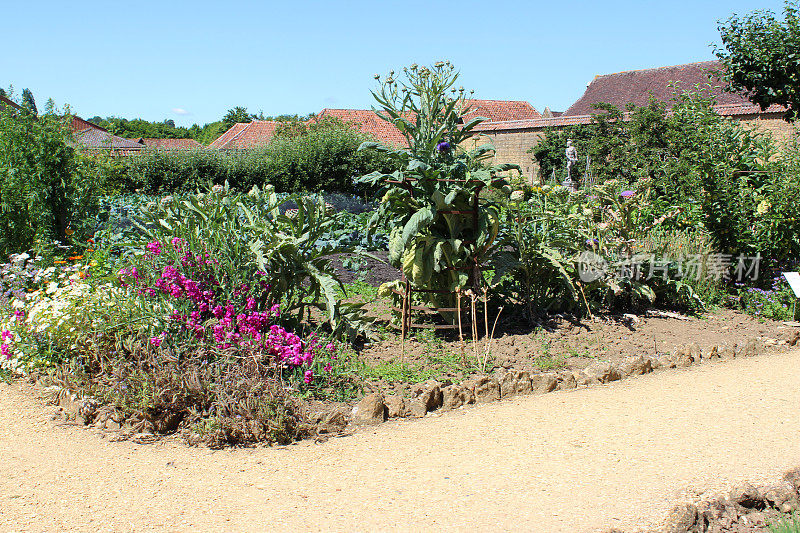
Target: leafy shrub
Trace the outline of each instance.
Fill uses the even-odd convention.
[[[70,116],[44,115],[39,117],[24,111],[16,112],[7,106],[0,113],[0,223],[0,254],[5,256],[12,252],[22,252],[35,247],[40,252],[51,253],[56,243],[68,241],[68,236],[86,237],[85,229],[81,225],[85,215],[96,210],[98,196],[104,192],[104,178],[92,162],[78,152],[72,144],[68,126]]]
[[[371,137],[359,132],[350,125],[335,119],[325,119],[292,135],[278,135],[267,145],[256,149],[222,152],[210,150],[199,150],[174,152],[147,150],[137,156],[126,158],[126,179],[136,188],[151,193],[196,190],[210,182],[220,184],[227,182],[236,190],[244,191],[256,186],[272,185],[278,192],[319,191],[350,193],[358,191],[353,182],[354,177],[379,169],[386,169],[386,159],[380,154],[359,152],[358,147]]]
[[[792,313],[795,312],[796,298],[783,277],[774,280],[766,290],[756,287],[740,288],[738,298],[742,309],[753,316],[776,320],[794,320]]]
[[[532,151],[545,177],[563,169],[566,138],[571,137],[580,151],[590,155],[589,173],[599,182],[618,178],[632,183],[648,178],[652,184],[651,211],[658,218],[681,208],[682,215],[665,221],[665,227],[679,229],[690,227],[708,232],[716,252],[754,256],[759,252],[769,265],[800,256],[800,217],[795,216],[797,203],[800,199],[800,182],[797,178],[797,146],[787,148],[782,157],[771,138],[744,125],[719,116],[714,110],[714,101],[701,86],[693,92],[676,93],[671,111],[668,115],[665,105],[654,100],[644,107],[629,107],[627,120],[623,121],[621,111],[610,106],[599,106],[606,112],[595,115],[593,124],[547,132],[541,143]]]
[[[662,227],[671,216],[654,217],[652,211],[652,188],[650,180],[642,179],[632,188],[616,180],[608,180],[603,185],[577,191],[547,185],[513,193],[506,205],[499,252],[493,258],[496,292],[512,303],[523,304],[529,320],[542,313],[567,310],[581,313],[594,310],[619,308],[626,309],[657,305],[693,310],[704,309],[704,304],[695,291],[696,282],[681,278],[677,263],[692,251],[669,248],[679,235]],[[652,274],[666,270],[666,276]]]

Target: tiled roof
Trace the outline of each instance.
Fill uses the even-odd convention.
[[[379,141],[391,146],[406,147],[406,140],[397,128],[380,118],[374,110],[360,109],[334,109],[326,108],[314,116],[309,122],[317,122],[326,118],[335,118],[354,125],[360,131],[371,135]],[[236,124],[208,146],[212,149],[223,150],[252,148],[266,144],[271,140],[279,123],[268,121],[253,121],[253,122]],[[482,116],[492,120],[513,120],[538,118],[542,116],[526,101],[478,100],[466,100],[471,107],[468,116]]]
[[[266,121],[254,120],[249,123],[237,123],[221,136],[209,145],[209,148],[220,150],[245,149],[255,148],[266,145],[274,136],[276,128],[281,123],[274,121]]]
[[[158,138],[141,138],[140,141],[144,143],[144,145],[150,148],[155,148],[161,150],[183,150],[202,149],[203,145],[193,139]]]
[[[464,102],[470,109],[466,116],[469,117],[485,117],[491,122],[541,118],[541,114],[527,101],[489,100],[468,99]]]
[[[361,132],[370,134],[380,141],[388,145],[399,146],[406,146],[406,140],[397,128],[382,119],[372,110],[348,109],[331,109],[325,108],[311,120],[319,121],[325,118],[332,117],[356,125]]]
[[[550,118],[499,122],[486,122],[477,126],[473,131],[480,132],[526,130],[539,130],[548,127],[561,127],[592,123],[592,114],[584,115],[563,115]],[[718,105],[713,108],[719,115],[730,117],[771,114],[781,116],[785,113],[786,109],[778,105],[772,105],[766,110],[762,112],[757,104],[747,103],[748,104]],[[623,112],[623,121],[629,120],[630,112]]]
[[[592,123],[592,119],[591,115],[563,116],[513,121],[493,122],[487,122],[480,124],[473,130],[478,132],[482,131],[486,132],[491,131],[505,131],[525,129],[541,129],[547,127],[560,127],[581,124],[588,124]]]
[[[72,116],[71,125],[73,132],[80,132],[87,129],[93,129],[106,132],[108,131],[106,129],[91,122],[85,120],[77,116]]]
[[[145,145],[134,140],[123,138],[109,133],[101,128],[97,129],[93,128],[86,128],[73,134],[77,143],[89,149],[101,149],[124,152],[134,152],[144,149]]]
[[[209,144],[208,148],[213,149],[219,149],[226,144],[245,127],[246,127],[248,123],[236,123],[219,137]]]
[[[714,72],[723,68],[718,61],[709,61],[681,65],[629,71],[597,76],[589,83],[583,95],[563,115],[586,115],[595,112],[592,105],[598,103],[608,103],[623,109],[629,102],[641,107],[647,104],[651,93],[658,100],[669,102],[676,90],[668,85],[672,82],[677,82],[679,91],[692,91],[695,85],[710,86],[719,106],[752,104],[744,95],[723,91],[725,84]]]

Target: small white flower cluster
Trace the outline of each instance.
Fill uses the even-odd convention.
[[[16,295],[8,301],[9,310],[0,321],[0,329],[3,333],[4,354],[0,358],[0,367],[16,373],[24,373],[36,367],[54,365],[53,354],[67,354],[89,345],[92,341],[91,333],[105,325],[124,296],[123,290],[113,287],[110,283],[92,284],[87,281],[89,265],[74,265],[61,269],[54,267],[36,271],[32,277],[33,284],[40,288],[32,292]]]

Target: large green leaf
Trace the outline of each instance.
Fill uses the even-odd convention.
[[[426,206],[416,211],[405,225],[402,234],[402,245],[405,249],[409,241],[409,240],[418,235],[432,223],[434,218],[434,208],[431,206]]]

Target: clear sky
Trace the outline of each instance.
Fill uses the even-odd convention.
[[[606,2],[497,0],[485,1],[352,0],[348,1],[168,1],[3,1],[0,43],[0,87],[31,88],[41,109],[49,96],[60,106],[68,102],[79,116],[115,116],[153,120],[174,119],[179,126],[219,120],[227,109],[239,105],[267,115],[311,113],[326,107],[370,108],[373,75],[410,64],[449,59],[461,70],[463,87],[475,90],[475,98],[527,100],[538,109],[564,110],[581,95],[587,83],[597,74],[714,59],[710,44],[718,41],[717,21],[758,9],[769,9],[781,14],[783,1],[708,0],[678,1],[619,0]]]

